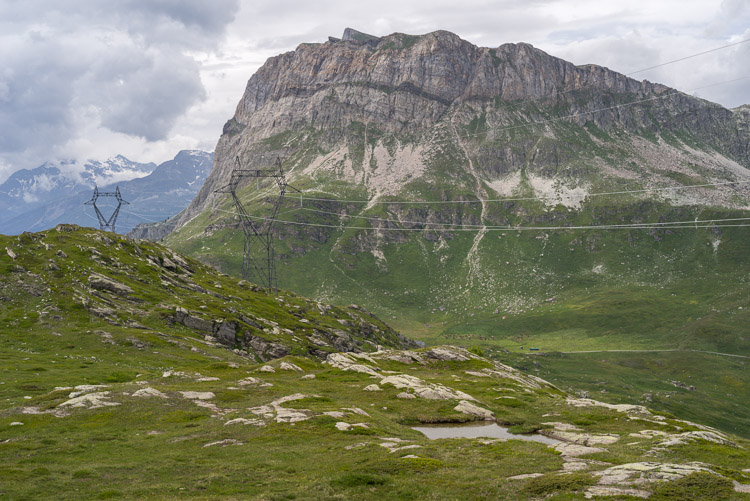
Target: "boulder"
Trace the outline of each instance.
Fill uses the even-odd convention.
[[[105,276],[95,273],[89,276],[88,280],[90,285],[93,289],[110,292],[122,296],[127,296],[133,293],[133,290],[128,286]]]
[[[156,389],[149,387],[138,390],[132,394],[133,397],[155,397],[164,399],[169,398],[165,394]]]
[[[470,402],[465,400],[461,400],[458,405],[454,407],[454,410],[465,414],[479,417],[487,421],[491,421],[495,419],[494,413],[486,409],[480,407]]]

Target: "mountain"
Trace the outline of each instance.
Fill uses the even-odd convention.
[[[450,342],[487,349],[545,353],[544,376],[565,389],[593,392],[612,403],[637,401],[739,433],[746,429],[748,375],[743,368],[750,351],[749,261],[750,129],[747,105],[731,110],[652,82],[635,80],[597,65],[576,66],[525,44],[506,44],[493,49],[477,47],[446,31],[417,36],[398,34],[358,41],[353,35],[321,44],[301,44],[296,50],[271,58],[252,76],[217,145],[212,173],[189,207],[166,224],[149,229],[167,245],[237,276],[242,273],[243,235],[231,198],[216,190],[227,185],[238,158],[243,169],[267,168],[280,156],[289,183],[303,194],[289,190],[273,230],[280,286],[329,303],[362,305],[411,337],[433,344]],[[249,179],[236,190],[250,217],[267,218],[275,201],[275,187]],[[734,390],[723,392],[721,378],[731,379]]]
[[[663,499],[745,499],[750,488],[748,439],[633,403],[614,405],[566,392],[537,376],[537,369],[512,367],[520,361],[502,352],[486,354],[449,345],[421,349],[359,306],[339,308],[283,291],[276,297],[161,245],[88,228],[62,225],[47,231],[0,238],[0,357],[4,361],[0,400],[2,492],[11,499],[80,498],[404,499],[423,498],[513,499],[572,498],[610,496]],[[545,357],[525,355],[525,365],[546,365]],[[435,432],[462,435],[469,438],[430,439]]]
[[[76,161],[48,162],[34,169],[24,169],[14,172],[0,187],[0,225],[20,215],[48,204],[52,201],[62,200],[72,193],[84,190],[92,190],[96,184],[101,186],[113,184],[145,176],[152,172],[156,166],[154,163],[141,163],[133,162],[120,155],[103,162],[90,160],[82,164]]]
[[[750,152],[747,108],[731,110],[648,81],[640,82],[596,65],[576,66],[525,44],[506,44],[494,49],[477,47],[448,32],[440,31],[421,36],[395,34],[381,39],[360,41],[351,36],[339,41],[322,44],[303,44],[294,51],[269,59],[250,80],[233,118],[227,122],[217,148],[217,166],[205,187],[179,221],[183,223],[205,208],[212,192],[227,182],[239,153],[245,167],[261,166],[275,154],[282,156],[292,179],[309,179],[312,191],[323,176],[346,182],[371,201],[398,195],[415,200],[441,194],[440,189],[464,190],[478,200],[488,195],[506,197],[524,191],[543,198],[546,207],[575,207],[597,189],[619,187],[677,187],[702,180],[747,182]],[[742,184],[687,192],[667,193],[663,198],[680,205],[695,203],[747,208],[748,187]],[[415,191],[428,182],[427,193]]]
[[[141,223],[167,219],[186,207],[198,191],[210,171],[213,159],[213,153],[191,150],[185,150],[178,153],[175,158],[152,168],[148,174],[134,179],[126,179],[109,184],[113,178],[100,177],[99,191],[113,191],[119,186],[123,199],[130,203],[121,208],[116,227],[120,233],[127,233]],[[0,223],[0,233],[15,234],[25,231],[37,231],[49,228],[61,223],[72,223],[87,226],[99,226],[93,207],[83,205],[92,198],[93,186],[59,186],[56,190],[47,194],[44,203]],[[96,203],[106,217],[117,207],[114,198],[100,198]]]
[[[605,308],[612,289],[627,288],[626,302],[640,308],[639,296],[672,284],[684,301],[664,300],[666,308],[690,322],[705,315],[684,314],[692,296],[704,290],[703,278],[713,285],[720,276],[735,284],[747,266],[739,257],[749,238],[745,228],[717,226],[747,216],[750,199],[750,131],[746,106],[731,110],[655,83],[638,81],[597,65],[576,66],[525,44],[506,44],[494,49],[477,47],[451,33],[440,31],[420,36],[397,34],[361,41],[353,37],[321,44],[301,44],[296,50],[269,59],[251,78],[217,145],[213,171],[188,208],[152,233],[176,248],[237,274],[241,268],[242,237],[230,198],[215,191],[228,183],[238,157],[243,168],[268,167],[276,156],[282,157],[289,182],[304,193],[289,195],[281,211],[288,222],[275,225],[281,285],[305,294],[334,301],[356,300],[404,328],[435,334],[455,329],[500,339],[505,346],[522,344],[510,339],[524,333],[524,322],[497,324],[501,316],[516,318],[536,309],[555,313],[590,296]],[[578,321],[565,343],[551,343],[562,328],[542,327],[551,334],[541,341],[558,349],[586,349],[593,324]],[[265,217],[274,199],[273,188],[256,197],[256,183],[248,182],[238,190],[252,217]],[[638,346],[673,346],[681,336],[677,321],[647,327],[670,331],[650,340],[638,335]],[[618,317],[612,323],[611,347],[635,342],[633,326]],[[748,347],[747,337],[739,333],[733,342],[702,337],[693,344],[705,349]],[[711,305],[699,300],[699,311],[734,311],[740,304]]]

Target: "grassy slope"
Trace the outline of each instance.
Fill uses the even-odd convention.
[[[153,279],[163,272],[142,262],[129,241],[117,238],[107,246],[104,234],[87,229],[5,238],[0,243],[16,253],[16,261],[3,253],[0,353],[0,493],[14,499],[148,497],[166,498],[231,496],[270,499],[311,498],[531,498],[546,494],[573,495],[597,481],[589,472],[558,476],[563,461],[559,454],[541,444],[519,441],[487,443],[477,440],[429,441],[408,426],[421,422],[465,420],[466,416],[453,410],[458,400],[398,399],[398,389],[385,384],[381,392],[361,391],[374,380],[366,374],[343,371],[307,358],[287,357],[315,379],[303,379],[299,372],[280,370],[280,361],[272,361],[276,373],[261,372],[259,365],[180,326],[170,325],[154,302],[198,300],[188,291],[174,290],[167,294]],[[505,423],[525,432],[542,427],[549,413],[590,433],[616,433],[624,438],[593,457],[615,464],[642,460],[655,441],[644,440],[634,447],[626,436],[645,428],[643,424],[603,408],[566,406],[560,392],[547,386],[526,391],[515,380],[504,377],[484,378],[467,375],[464,371],[491,367],[489,362],[478,358],[463,362],[432,362],[424,365],[378,360],[378,370],[402,372],[469,393]],[[93,268],[101,272],[113,266],[136,268],[117,277],[131,285],[143,302],[117,322],[108,322],[83,308],[74,295],[87,293],[83,282]],[[748,461],[746,440],[733,438],[745,450],[699,441],[658,452],[647,459],[665,462],[705,461],[730,478],[750,481],[740,470]],[[265,427],[225,423],[233,418],[258,418],[248,409],[299,392],[307,397],[284,404],[286,408],[310,410],[311,419],[291,424],[266,419]],[[193,279],[219,294],[245,294],[248,312],[257,312],[258,303],[233,280],[193,263]],[[106,384],[105,402],[120,404],[90,408],[65,408],[76,385]],[[421,447],[390,453],[381,437],[397,437]],[[669,433],[694,429],[669,417],[662,425],[646,424]],[[288,312],[277,304],[256,298],[281,325]],[[213,392],[205,407],[182,395],[182,391]],[[164,393],[167,398],[136,398],[133,393],[148,386]],[[366,422],[370,428],[338,431],[335,422]],[[159,246],[141,243],[142,255],[169,251]],[[541,478],[517,481],[507,477],[528,473],[543,473]],[[260,378],[270,386],[238,384],[249,376]],[[92,261],[91,247],[99,249],[107,265]],[[342,419],[321,415],[326,411],[345,411]],[[43,269],[54,258],[61,270]],[[221,440],[235,440],[228,445],[205,446]],[[709,489],[708,480],[700,478],[698,489]],[[218,307],[210,302],[209,296],[201,298],[207,308]],[[368,417],[347,409],[364,408]]]
[[[747,374],[750,359],[695,352],[617,352],[566,354],[552,352],[541,356],[514,352],[506,353],[487,348],[494,358],[542,377],[571,393],[588,392],[593,398],[612,403],[630,403],[637,402],[658,410],[668,412],[750,438],[750,416],[747,411],[747,403],[750,399],[750,387]]]
[[[466,418],[451,410],[457,401],[400,400],[394,397],[399,390],[385,385],[383,392],[362,392],[373,380],[367,375],[341,371],[307,359],[287,358],[316,379],[304,379],[294,371],[267,372],[226,350],[202,347],[200,354],[168,341],[139,349],[128,340],[129,332],[110,327],[114,344],[105,344],[97,335],[44,328],[6,333],[1,351],[12,372],[4,375],[0,416],[2,493],[13,499],[54,497],[81,498],[156,497],[161,498],[230,496],[269,499],[373,499],[382,497],[411,499],[480,498],[535,498],[543,494],[571,495],[596,482],[589,472],[558,476],[563,463],[558,453],[541,444],[516,440],[491,444],[469,439],[430,441],[408,427],[415,422]],[[644,424],[621,419],[619,414],[602,408],[577,408],[564,405],[562,398],[547,390],[522,392],[513,380],[466,377],[462,371],[482,369],[490,364],[477,360],[469,362],[443,362],[414,367],[395,362],[380,363],[382,369],[403,372],[470,393],[505,422],[530,430],[540,426],[550,411],[559,415],[553,419],[571,423],[593,433],[615,433],[624,437],[620,443],[605,447],[607,452],[586,456],[615,464],[645,460],[677,463],[699,460],[742,482],[750,480],[739,471],[748,461],[747,451],[700,441],[643,457],[656,441],[644,440],[636,446],[628,445],[627,434],[644,429]],[[121,405],[94,409],[72,409],[66,417],[22,414],[21,408],[33,406],[43,410],[59,409],[72,389],[54,390],[58,385],[106,384],[112,401]],[[256,418],[248,409],[297,392],[308,396],[285,405],[289,408],[311,410],[317,417],[297,423],[270,423],[262,427],[224,424],[235,417]],[[221,415],[181,396],[180,391],[212,392]],[[397,437],[419,447],[390,454],[381,437]],[[168,398],[135,398],[132,393],[146,386],[162,391]],[[319,413],[356,407],[366,410],[368,417],[350,412],[343,418],[332,418]],[[344,432],[333,426],[336,422],[367,423],[370,428]],[[274,386],[238,386],[237,381],[251,375]],[[542,478],[518,481],[507,477],[529,473],[543,473]],[[646,428],[675,432],[670,419],[662,426],[647,424]],[[183,371],[185,376],[162,377],[165,369]],[[206,445],[223,440],[237,441],[224,447]],[[197,382],[195,374],[218,379]],[[497,399],[514,394],[519,400]]]
[[[236,341],[228,347],[251,350],[247,343],[251,336],[270,342],[282,343],[294,354],[306,354],[314,349],[330,352],[335,350],[333,346],[316,344],[312,337],[347,335],[365,351],[373,351],[377,345],[402,346],[403,340],[383,322],[360,309],[332,307],[286,292],[273,296],[247,283],[223,274],[196,261],[182,258],[163,246],[146,242],[137,242],[86,228],[62,226],[60,230],[10,237],[0,237],[0,244],[15,255],[3,254],[0,293],[4,299],[3,310],[8,328],[32,328],[59,316],[54,313],[61,309],[70,313],[65,322],[74,321],[78,333],[108,325],[134,326],[133,336],[147,340],[168,333],[181,336],[193,335],[193,331],[175,321],[175,310],[181,307],[194,317],[215,324],[222,321],[236,325]],[[92,288],[92,276],[99,274],[131,289],[128,295]],[[204,336],[212,332],[195,331]]]

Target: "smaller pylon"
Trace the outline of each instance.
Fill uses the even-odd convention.
[[[104,231],[108,229],[114,233],[116,232],[115,226],[118,215],[121,208],[122,204],[129,204],[129,202],[123,200],[118,185],[114,192],[99,192],[98,186],[96,186],[91,200],[85,203],[84,205],[92,205],[96,213],[100,226],[100,230]],[[113,197],[117,200],[118,204],[111,216],[107,220],[104,216],[96,204],[98,197]]]

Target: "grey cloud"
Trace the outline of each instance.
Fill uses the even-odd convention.
[[[22,163],[16,168],[36,166],[33,162],[48,159],[58,147],[81,134],[80,117],[98,118],[101,126],[110,130],[155,141],[165,138],[180,116],[207,96],[200,77],[200,65],[189,53],[214,50],[222,41],[227,25],[232,22],[239,7],[239,0],[133,0],[102,2],[98,0],[32,1],[7,0],[0,3],[0,131],[0,163]]]
[[[734,33],[747,27],[750,20],[750,0],[724,0],[721,4],[720,10],[716,18],[707,27],[705,31],[710,36],[719,36]]]
[[[131,0],[122,3],[128,12],[137,11],[149,15],[153,14],[177,21],[186,26],[197,26],[206,32],[217,33],[223,32],[228,23],[232,21],[239,6],[239,0],[212,0],[208,2],[204,0],[163,0],[159,1],[149,0]]]
[[[100,104],[102,125],[113,131],[142,137],[150,141],[161,140],[188,107],[205,98],[205,93],[199,75],[199,68],[196,62],[186,56],[161,52],[155,54],[140,67],[128,73],[122,80],[106,81],[106,87],[99,93],[98,100]]]

